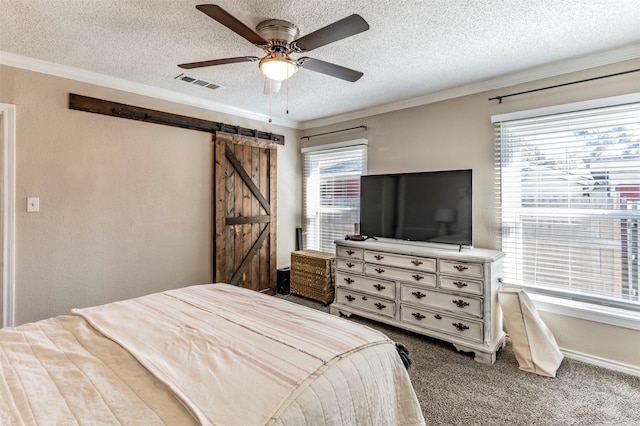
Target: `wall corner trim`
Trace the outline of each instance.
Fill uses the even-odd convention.
[[[2,259],[3,263],[1,288],[2,294],[2,327],[15,326],[15,238],[16,187],[16,105],[0,103],[0,116],[2,135],[2,197],[1,201],[2,223]]]

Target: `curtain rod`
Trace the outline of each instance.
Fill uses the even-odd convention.
[[[489,101],[498,100],[501,104],[503,98],[536,92],[565,86],[586,82],[622,75],[636,72],[640,71],[640,69],[634,69],[630,70],[621,72],[592,78],[571,82],[535,89],[506,95],[496,96],[488,99]]]
[[[300,139],[307,139],[307,140],[314,137],[326,135],[336,133],[343,132],[356,129],[362,128],[367,131],[367,127],[363,125],[362,125],[354,127],[340,130],[339,130],[328,132],[317,134],[306,136],[301,137]]]

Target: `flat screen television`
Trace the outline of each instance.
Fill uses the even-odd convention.
[[[443,171],[373,175],[361,176],[360,221],[360,233],[364,236],[390,238],[404,240],[433,242],[472,246],[472,170]]]

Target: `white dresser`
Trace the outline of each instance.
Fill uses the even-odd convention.
[[[332,314],[347,316],[354,314],[450,342],[460,351],[473,352],[477,361],[489,364],[495,363],[495,354],[505,343],[505,335],[502,328],[502,316],[496,295],[501,285],[503,252],[484,249],[455,249],[430,247],[425,244],[368,240],[364,242],[338,240],[336,244],[336,289],[334,303],[329,307]]]

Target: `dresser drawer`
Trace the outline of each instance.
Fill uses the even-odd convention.
[[[483,305],[482,300],[472,297],[427,290],[416,286],[407,285],[403,284],[401,288],[401,301],[421,305],[428,307],[433,307],[439,310],[443,309],[458,314],[473,316],[481,319],[483,315]]]
[[[462,319],[458,317],[444,313],[427,310],[401,304],[400,309],[400,320],[403,322],[439,331],[477,342],[482,342],[483,338],[483,327],[482,323],[466,319]]]
[[[336,302],[343,305],[350,306],[372,312],[382,316],[391,317],[395,317],[395,301],[391,300],[387,300],[382,298],[351,291],[344,288],[340,287],[336,289]]]
[[[484,285],[482,281],[469,280],[465,278],[452,277],[444,276],[440,276],[440,288],[456,292],[462,292],[472,294],[481,295],[485,292],[483,292]]]
[[[436,272],[437,263],[435,259],[386,253],[383,252],[367,251],[364,254],[364,258],[365,262],[377,263],[387,265],[413,269],[426,272]]]
[[[359,275],[352,275],[342,272],[338,272],[336,275],[336,285],[354,290],[361,291],[371,294],[387,298],[394,299],[395,297],[395,282],[391,281],[378,280]]]
[[[352,272],[363,273],[363,262],[349,259],[337,258],[336,261],[336,268],[339,270],[343,270]]]
[[[365,274],[373,277],[377,277],[387,279],[392,279],[415,283],[419,283],[424,286],[431,287],[436,287],[436,275],[434,274],[391,267],[379,264],[365,263]]]
[[[338,246],[336,249],[336,253],[337,257],[349,258],[353,259],[362,260],[363,258],[363,254],[364,250],[356,248]]]
[[[478,263],[459,262],[448,260],[440,260],[440,274],[447,274],[459,276],[465,276],[482,278],[484,274],[483,273],[483,265]]]

